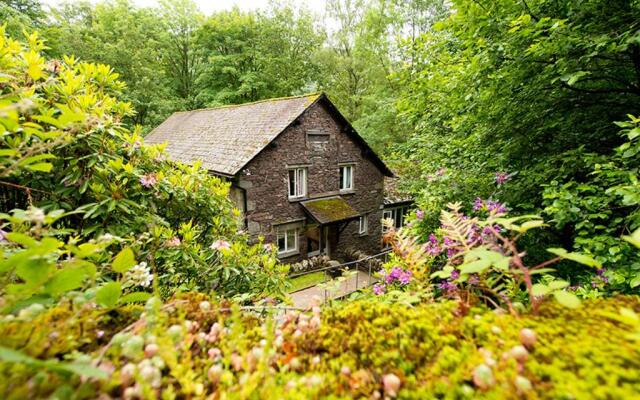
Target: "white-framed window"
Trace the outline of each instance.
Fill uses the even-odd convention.
[[[340,168],[340,191],[346,191],[353,190],[353,165],[341,165]]]
[[[301,167],[289,169],[288,174],[288,198],[301,198],[306,196],[307,192],[307,168]]]
[[[385,220],[389,220],[389,219],[393,220],[393,211],[391,210],[384,210],[383,213],[383,218],[382,229],[383,233],[387,232],[389,230],[388,226],[384,223]]]
[[[366,215],[361,215],[359,219],[359,233],[360,235],[364,235],[368,233],[368,216]]]
[[[397,229],[402,227],[404,223],[404,218],[406,214],[409,210],[409,206],[400,206],[396,207],[383,210],[383,220],[389,219],[393,220],[393,226]],[[383,223],[383,232],[386,232],[388,230]]]
[[[281,255],[294,254],[298,252],[298,228],[277,229],[277,236],[278,254]]]

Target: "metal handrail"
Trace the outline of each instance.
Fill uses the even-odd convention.
[[[382,256],[389,254],[392,250],[387,250],[380,253],[357,260],[344,263],[338,265],[325,267],[311,270],[289,275],[288,278],[293,278],[313,273],[342,268],[350,265],[365,261]]]

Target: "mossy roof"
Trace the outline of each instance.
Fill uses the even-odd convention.
[[[302,207],[307,211],[314,220],[320,224],[325,224],[349,220],[357,218],[361,215],[343,199],[339,197],[331,197],[314,200],[305,201],[301,203]]]

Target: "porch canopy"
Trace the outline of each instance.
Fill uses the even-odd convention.
[[[344,222],[359,218],[360,214],[345,201],[341,197],[335,196],[337,197],[331,197],[305,201],[301,202],[301,205],[311,218],[320,225],[323,225],[340,222]]]

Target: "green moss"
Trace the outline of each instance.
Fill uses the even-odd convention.
[[[346,201],[338,197],[322,199],[305,202],[303,204],[305,208],[309,211],[318,222],[323,223],[336,221],[340,221],[351,218],[357,217],[358,215],[357,211],[352,208]]]
[[[279,326],[271,319],[262,319],[253,311],[233,311],[230,303],[217,303],[203,295],[188,295],[177,300],[150,325],[143,318],[130,333],[153,339],[166,366],[161,369],[162,391],[172,390],[180,397],[203,398],[373,398],[383,394],[382,376],[393,373],[402,381],[399,399],[437,398],[450,399],[574,398],[585,399],[636,398],[640,390],[640,357],[637,341],[630,336],[631,328],[615,319],[622,307],[640,312],[640,300],[633,296],[585,301],[580,309],[571,310],[550,302],[542,306],[538,315],[527,314],[516,317],[477,307],[462,316],[456,302],[421,304],[411,307],[398,303],[390,304],[371,299],[343,303],[323,310],[320,328],[310,328],[308,318],[296,320],[278,316]],[[38,322],[38,336],[44,340],[55,331],[62,344],[46,356],[63,358],[77,350],[84,350],[95,359],[102,352],[112,333],[129,325],[130,320],[111,316],[86,307],[78,310],[58,306],[32,321],[2,321],[2,343],[38,357],[39,351],[29,352],[26,346],[47,347],[47,343],[28,339]],[[67,385],[77,393],[87,393],[86,398],[94,398],[103,392],[118,398],[123,388],[120,371],[125,364],[144,362],[142,358],[127,358],[115,344],[104,355],[105,365],[116,369],[107,382],[83,381],[76,376],[59,375],[0,361],[0,398],[48,397],[60,386]],[[508,352],[520,343],[519,332],[525,327],[533,330],[538,339],[529,349],[527,359],[519,364]],[[473,383],[473,371],[481,364],[490,365],[494,382],[481,390]],[[220,365],[225,373],[216,385],[211,385],[206,371],[214,364]],[[109,332],[95,345],[87,347],[87,341],[96,341],[94,328],[110,323]],[[170,325],[184,326],[178,344],[168,333]],[[215,322],[221,325],[220,335],[212,339],[206,336]],[[515,382],[525,380],[532,384],[526,393],[520,392]],[[213,347],[221,350],[221,359],[216,361],[208,353]],[[280,331],[280,344],[275,344],[276,328]],[[211,301],[209,306],[202,308],[202,301]],[[232,359],[242,356],[242,365]],[[80,320],[86,325],[78,329]],[[60,323],[65,317],[70,323]],[[348,375],[340,371],[349,368]]]

